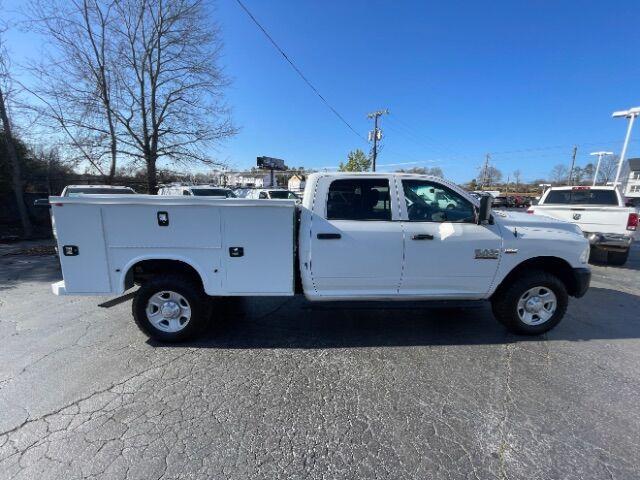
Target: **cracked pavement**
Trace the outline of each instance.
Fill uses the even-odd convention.
[[[14,256],[0,257],[0,479],[76,479],[351,478],[526,479],[639,479],[640,475],[640,251],[637,245],[626,268],[594,266],[593,286],[584,299],[571,301],[567,316],[557,328],[541,338],[519,338],[505,332],[486,306],[467,309],[429,309],[417,304],[381,304],[374,309],[329,305],[314,308],[302,298],[257,298],[216,302],[214,324],[198,342],[168,347],[148,341],[137,329],[130,315],[130,301],[107,309],[96,306],[105,298],[52,296],[48,285],[60,277],[55,256]]]

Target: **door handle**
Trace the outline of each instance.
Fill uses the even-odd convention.
[[[322,240],[340,239],[341,238],[341,234],[337,233],[318,233],[317,235],[317,239]]]
[[[434,236],[430,234],[417,234],[412,236],[412,240],[433,240],[434,238]]]

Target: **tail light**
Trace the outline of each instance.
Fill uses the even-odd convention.
[[[639,219],[638,217],[638,213],[630,213],[628,217],[627,225],[626,229],[630,231],[636,231],[638,226]]]
[[[526,213],[529,214],[534,214],[534,209],[530,207],[530,208],[527,209]]]

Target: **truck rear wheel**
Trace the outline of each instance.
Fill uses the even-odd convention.
[[[525,335],[538,335],[550,330],[558,324],[565,314],[568,303],[568,295],[565,286],[562,281],[553,275],[542,271],[535,271],[522,276],[512,283],[499,291],[492,299],[492,308],[495,317],[513,333]]]
[[[145,334],[154,339],[164,342],[177,342],[184,341],[194,336],[207,321],[209,313],[207,298],[203,291],[202,287],[187,276],[171,274],[159,274],[146,281],[136,293],[132,305],[132,311],[136,324]]]
[[[627,261],[629,256],[629,249],[623,251],[607,251],[607,263],[611,265],[620,266],[624,265]]]

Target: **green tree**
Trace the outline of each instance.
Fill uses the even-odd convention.
[[[371,167],[371,160],[361,149],[357,149],[349,152],[346,163],[340,162],[339,171],[348,172],[358,172],[369,171]]]

